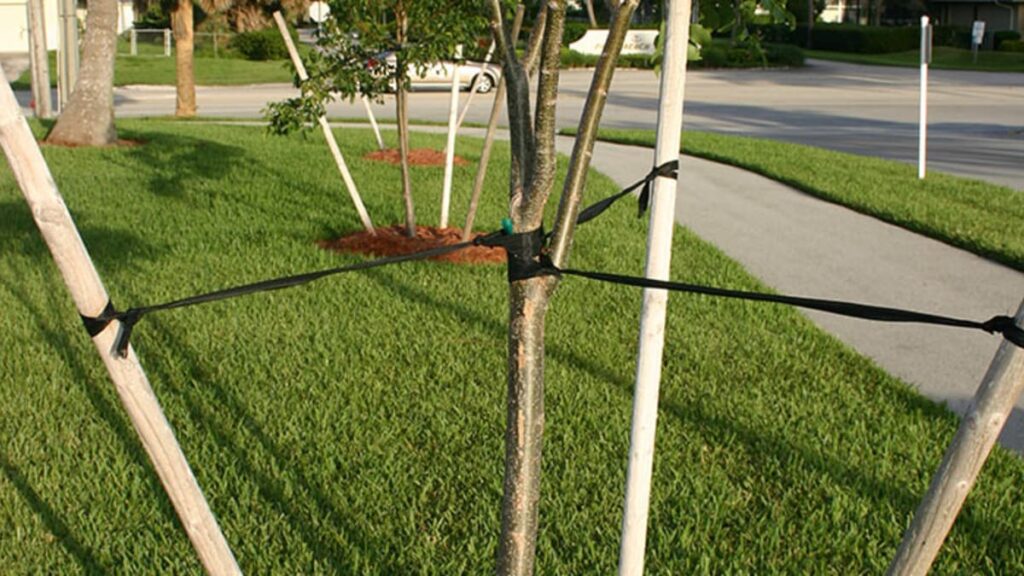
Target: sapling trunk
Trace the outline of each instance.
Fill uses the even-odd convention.
[[[538,523],[544,419],[544,324],[550,298],[558,283],[557,277],[543,276],[510,283],[509,306],[508,406],[506,428],[506,449],[502,525],[496,572],[501,575],[527,576],[533,573]],[[503,25],[501,8],[497,0],[491,0],[496,36],[504,58],[508,92],[510,132],[513,162],[510,177],[510,207],[515,232],[529,232],[541,226],[546,203],[554,185],[556,155],[554,146],[559,57],[564,25],[565,1],[546,2],[547,18],[543,39],[536,109],[535,134],[530,121],[528,86],[523,64],[515,58],[510,33]],[[596,76],[585,109],[588,128],[582,147],[591,150],[614,67],[627,27],[623,25],[611,29],[602,59],[606,70]],[[578,184],[566,185],[555,227],[565,238],[566,251],[575,229],[571,220],[578,211],[581,193],[570,193]],[[613,20],[629,21],[638,0],[622,2]],[[569,173],[588,169],[590,154],[574,154]]]

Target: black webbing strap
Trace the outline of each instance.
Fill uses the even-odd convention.
[[[1024,329],[1016,325],[1012,317],[1001,315],[982,322],[913,311],[841,301],[752,292],[692,284],[571,269],[558,269],[553,267],[548,273],[559,273],[563,275],[577,276],[605,282],[647,288],[658,288],[678,292],[690,293],[737,299],[785,304],[845,316],[869,320],[896,323],[919,323],[982,330],[989,333],[998,333],[1017,346],[1024,349]]]
[[[94,337],[105,329],[114,320],[120,321],[121,328],[114,346],[121,357],[126,356],[130,337],[133,327],[142,316],[155,311],[166,310],[233,298],[254,293],[277,290],[305,284],[328,276],[416,260],[420,260],[443,255],[476,245],[485,245],[489,238],[501,235],[501,231],[477,237],[475,240],[409,254],[386,257],[318,271],[271,279],[192,296],[160,304],[130,308],[124,311],[117,311],[110,302],[101,314],[95,317],[81,316],[89,336]]]
[[[654,168],[642,179],[631,185],[620,192],[592,204],[581,211],[577,218],[577,225],[582,224],[595,218],[620,199],[630,194],[639,187],[643,187],[638,198],[638,217],[642,216],[649,206],[651,191],[651,184],[659,177],[677,178],[679,164],[679,160],[672,160]]]

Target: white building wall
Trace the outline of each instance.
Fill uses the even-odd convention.
[[[28,53],[28,33],[27,0],[0,0],[0,53]],[[57,50],[59,43],[59,23],[58,0],[43,0],[47,47],[49,51]],[[120,6],[120,15],[118,23],[118,34],[132,28],[134,20],[134,14],[131,2],[121,1]],[[84,11],[79,9],[78,17],[84,21]]]
[[[0,4],[0,53],[28,53],[28,31],[27,0],[2,0]],[[47,48],[51,50],[57,50],[59,39],[58,0],[43,0]]]

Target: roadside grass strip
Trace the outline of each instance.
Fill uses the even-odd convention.
[[[504,267],[416,262],[320,281],[308,286],[157,314],[138,327],[132,341],[242,569],[249,573],[454,574],[492,571],[499,528],[502,490],[507,292]],[[647,561],[649,573],[878,573],[884,570],[958,423],[954,415],[920,396],[786,307],[674,295],[670,305]],[[0,563],[6,573],[199,572],[199,564],[126,418],[7,167],[0,172],[0,299],[3,329],[0,382]],[[119,120],[120,137],[144,141],[142,146],[100,149],[44,147],[44,154],[116,305],[123,307],[161,301],[211,289],[361,260],[320,250],[313,242],[360,229],[320,134],[272,137],[253,127]],[[548,324],[545,455],[537,571],[554,574],[613,573],[616,567],[641,293],[634,289],[565,278],[553,299]],[[933,574],[1024,572],[1023,461],[997,446],[938,559]],[[646,225],[627,205],[579,229],[570,264],[580,268],[641,275]],[[369,130],[345,129],[336,134],[370,213],[380,225],[402,220],[398,168],[361,159],[377,146]],[[754,290],[766,288],[714,248],[681,229],[674,242],[674,280]],[[497,147],[478,219],[483,230],[496,228],[507,209],[508,151]],[[437,223],[443,169],[413,167],[419,223]],[[466,207],[481,142],[465,138],[457,148],[471,165],[456,168],[453,207]],[[591,202],[617,190],[608,177],[591,175],[586,200]],[[444,137],[416,133],[412,145],[442,148]]]
[[[810,194],[1024,271],[1024,193],[1002,186],[931,171],[923,181],[917,178],[916,167],[908,164],[773,140],[691,131],[683,133],[682,153],[740,167],[783,183]],[[610,142],[651,147],[655,146],[654,130],[600,129],[599,138]],[[562,134],[573,134],[575,129],[565,129]]]
[[[930,66],[935,69],[968,70],[999,72],[1024,72],[1024,53],[984,50],[978,52],[976,62],[971,50],[942,46],[934,46]],[[905,67],[920,67],[920,54],[919,50],[877,54],[864,54],[804,49],[805,57],[810,58],[860,64]]]

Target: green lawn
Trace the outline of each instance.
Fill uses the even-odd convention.
[[[931,171],[923,181],[917,178],[916,167],[903,163],[833,151],[807,146],[770,140],[700,132],[686,131],[683,138],[683,151],[687,154],[741,167],[787,184],[803,191],[1003,263],[1024,271],[1024,235],[1020,226],[1024,219],[1024,193],[1001,186]],[[655,133],[651,130],[602,129],[599,138],[614,142],[654,147]]]
[[[1011,72],[1024,72],[1024,53],[1004,52],[987,50],[979,51],[976,64],[973,60],[972,52],[968,50],[942,46],[935,46],[933,50],[932,68],[941,69],[968,70]],[[916,67],[920,65],[920,52],[916,50],[902,52],[879,54],[860,54],[804,49],[806,57],[819,59],[862,64],[894,66]]]
[[[504,267],[411,263],[321,281],[305,287],[153,315],[140,322],[132,341],[242,567],[247,573],[434,574],[491,572],[500,518],[505,403],[506,284]],[[649,574],[734,573],[860,574],[883,571],[957,424],[955,419],[785,307],[673,295],[669,319],[648,554]],[[200,568],[164,496],[5,166],[0,171],[0,298],[4,330],[0,398],[0,561],[4,573],[197,573]],[[125,307],[358,259],[321,252],[313,241],[359,228],[320,135],[273,138],[254,128],[151,121],[120,121],[120,135],[147,142],[137,148],[43,150],[115,303]],[[566,278],[554,297],[548,325],[547,414],[538,574],[608,574],[616,567],[640,295],[636,290]],[[938,562],[934,574],[1024,572],[1024,507],[1020,506],[1024,462],[997,448]],[[626,206],[580,229],[572,257],[574,267],[641,273],[646,225]],[[337,133],[370,213],[381,226],[401,218],[398,169],[361,160],[376,144],[365,130],[344,130]],[[764,287],[718,251],[681,229],[675,241],[675,279],[751,289]],[[492,229],[506,213],[507,152],[499,146],[478,221]],[[437,222],[442,169],[413,168],[420,221]],[[472,163],[456,170],[453,218],[462,218],[480,142],[464,139],[456,149]],[[594,174],[586,197],[592,201],[615,189],[608,179]],[[414,146],[443,147],[443,137],[413,134]]]
[[[293,69],[289,61],[253,61],[237,58],[217,58],[196,56],[195,61],[195,80],[198,85],[243,85],[265,83],[291,83],[293,79]],[[133,57],[125,54],[118,54],[116,58],[114,83],[118,86],[137,84],[160,85],[174,85],[176,77],[175,58],[158,55],[142,55]],[[17,90],[29,90],[31,86],[30,72],[26,70],[11,86]],[[51,85],[55,87],[57,81],[55,55],[51,51],[50,58]]]

